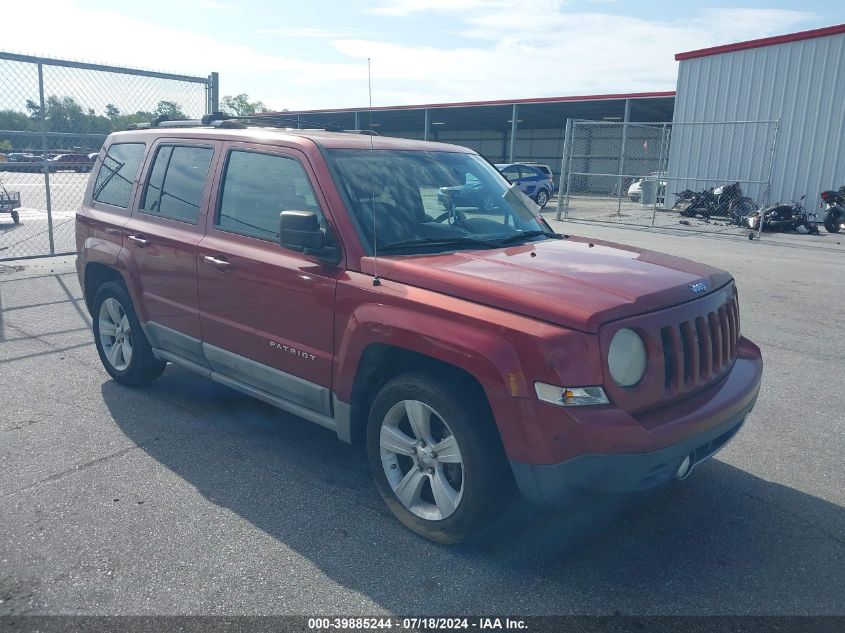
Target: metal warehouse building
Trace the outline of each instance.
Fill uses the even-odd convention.
[[[769,202],[787,201],[807,195],[807,208],[812,209],[818,201],[819,192],[845,184],[845,105],[841,89],[845,82],[845,24],[836,26],[677,54],[679,68],[668,173],[670,179],[687,174],[714,174],[752,181],[766,175],[770,178]],[[726,151],[727,142],[750,148],[774,148],[769,157],[753,156],[741,151]],[[728,122],[773,122],[754,125],[736,126]],[[697,125],[696,122],[711,122],[722,125]],[[770,141],[761,139],[761,135],[772,135]]]
[[[736,181],[760,204],[787,201],[807,195],[807,208],[814,208],[820,191],[845,185],[845,102],[840,93],[845,81],[845,24],[836,26],[677,54],[679,68],[676,92],[594,95],[349,109],[331,109],[291,112],[304,127],[333,125],[351,129],[372,128],[381,134],[442,141],[468,146],[495,162],[535,161],[550,165],[559,184],[561,167],[565,165],[567,192],[612,192],[622,200],[628,182],[651,173],[666,174],[670,193],[687,188],[696,190]],[[582,125],[565,140],[568,119],[600,121],[600,125]],[[664,205],[671,206],[674,199],[668,195]]]
[[[446,142],[466,146],[479,152],[493,162],[531,161],[545,163],[554,171],[556,182],[559,177],[567,119],[591,119],[611,121],[671,122],[674,104],[674,91],[646,93],[551,97],[528,99],[431,104],[353,109],[314,110],[285,113],[299,118],[303,127],[338,126],[345,129],[362,129],[371,126],[382,135]],[[618,162],[618,154],[610,158]],[[621,128],[615,133],[621,138]]]

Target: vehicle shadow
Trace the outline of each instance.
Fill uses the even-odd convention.
[[[498,613],[503,614],[796,614],[845,613],[841,590],[823,591],[819,587],[842,588],[845,575],[845,509],[833,503],[757,477],[717,460],[702,465],[688,482],[635,498],[598,500],[566,510],[550,510],[516,502],[494,528],[468,544],[444,548],[418,538],[392,519],[371,483],[363,450],[338,442],[330,432],[173,366],[148,391],[133,391],[110,381],[101,386],[105,402],[119,428],[148,454],[220,507],[230,510],[315,565],[325,576],[398,614]]]

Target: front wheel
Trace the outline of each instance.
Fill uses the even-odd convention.
[[[12,211],[11,213],[11,217],[13,221],[14,224],[19,224],[20,222],[19,212],[17,211]]]
[[[541,189],[536,195],[535,200],[536,204],[542,208],[545,207],[548,202],[549,198],[549,194],[545,189]]]
[[[409,529],[434,542],[448,544],[463,541],[487,526],[494,509],[506,500],[510,489],[508,467],[495,426],[485,405],[466,397],[467,388],[426,373],[407,373],[392,379],[378,391],[370,411],[367,432],[367,450],[370,467],[379,492],[394,516]]]
[[[841,221],[837,214],[832,210],[825,215],[823,223],[828,233],[838,233],[841,227]]]

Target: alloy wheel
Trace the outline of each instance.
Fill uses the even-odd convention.
[[[133,348],[131,327],[125,310],[118,300],[112,297],[107,297],[101,304],[98,316],[98,324],[100,341],[106,358],[110,365],[117,371],[124,371],[128,368],[132,358]]]
[[[464,492],[464,477],[463,458],[456,439],[448,425],[439,414],[423,402],[414,400],[403,400],[392,406],[383,419],[380,431],[380,445],[381,461],[388,483],[404,507],[417,516],[429,520],[443,520],[455,512],[459,506]]]

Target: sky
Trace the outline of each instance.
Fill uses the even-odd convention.
[[[474,100],[674,90],[676,77],[674,53],[722,44],[831,25],[845,22],[843,0],[709,2],[658,0],[336,0],[309,1],[225,0],[152,0],[125,2],[118,0],[40,0],[36,3],[4,2],[1,50],[204,76],[213,70],[220,73],[221,95],[245,93],[274,109],[363,107],[368,104],[367,57],[372,59],[373,106]]]

